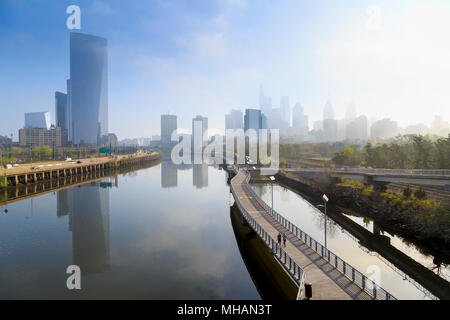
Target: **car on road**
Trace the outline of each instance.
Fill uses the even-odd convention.
[[[78,164],[82,164],[83,162],[79,160],[80,161],[75,162]]]
[[[63,160],[66,162],[68,162],[73,161],[71,160],[73,159],[68,157]]]

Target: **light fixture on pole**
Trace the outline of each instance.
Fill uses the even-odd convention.
[[[270,176],[272,191],[272,207],[271,209],[272,213],[271,211],[272,215],[274,211],[274,203],[273,190],[274,186],[273,188],[273,182],[275,181],[275,177],[274,176]]]
[[[324,205],[325,221],[324,230],[325,228],[325,249],[327,249],[327,202],[329,201],[328,197],[324,194],[322,197],[323,201],[324,201]]]

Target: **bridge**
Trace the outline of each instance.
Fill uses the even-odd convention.
[[[347,178],[361,181],[368,185],[372,185],[376,188],[391,183],[401,183],[418,185],[443,187],[445,190],[450,191],[450,170],[443,169],[441,170],[414,169],[378,169],[356,168],[299,168],[297,169],[285,169],[285,171],[297,174],[303,175],[308,178],[317,178],[318,175],[325,175],[334,178]]]
[[[298,299],[302,299],[304,295],[304,286],[306,282],[311,284],[313,289],[312,299],[319,300],[396,300],[393,296],[315,240],[289,221],[270,208],[249,186],[250,174],[245,169],[238,169],[232,168],[236,175],[231,181],[231,190],[237,206],[245,219],[254,231],[273,253],[274,257],[299,288]],[[286,247],[282,247],[274,240],[279,232],[287,236]]]
[[[6,186],[12,186],[25,185],[48,181],[55,181],[64,178],[82,175],[92,175],[97,172],[112,168],[117,168],[131,166],[159,158],[160,154],[155,152],[151,154],[144,154],[122,155],[114,157],[108,157],[81,159],[74,161],[60,162],[62,161],[31,164],[22,164],[17,167],[9,168],[0,168],[0,178],[5,179]]]

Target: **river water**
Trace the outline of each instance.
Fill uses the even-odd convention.
[[[226,172],[206,165],[178,166],[164,162],[159,165],[110,178],[12,203],[0,207],[0,299],[253,299],[260,299],[259,294],[241,257],[230,219],[230,207],[231,201]],[[430,298],[377,257],[368,254],[353,239],[328,218],[328,247],[361,271],[369,275],[368,268],[373,265],[380,268],[381,285],[397,297],[403,299],[419,299]],[[323,235],[323,214],[298,195],[282,187],[274,186],[274,207],[321,243]],[[66,271],[71,264],[81,267],[81,290],[68,290],[66,283],[69,276]],[[270,204],[272,191],[269,186],[256,185],[255,189]],[[412,249],[407,253],[426,264],[430,259]]]

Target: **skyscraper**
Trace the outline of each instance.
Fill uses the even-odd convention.
[[[67,98],[67,94],[66,94],[59,92],[55,92],[55,114],[56,126],[61,128],[65,130],[68,130],[68,111]]]
[[[72,113],[73,134],[72,139],[73,144],[78,145],[100,145],[106,143],[108,132],[108,69],[107,40],[100,37],[78,33],[70,33],[70,87],[68,91],[70,96],[70,106]]]
[[[169,115],[165,114],[167,115],[161,115],[161,143],[163,147],[169,146],[173,144],[171,140],[172,133],[177,130],[177,116],[175,115]]]
[[[303,136],[307,136],[309,130],[308,117],[304,113],[303,107],[298,103],[294,106],[292,116],[292,126],[295,131],[295,133],[300,135]]]
[[[51,125],[50,116],[50,112],[35,112],[33,113],[25,113],[25,124],[24,128],[37,128],[49,130]]]
[[[281,112],[282,128],[286,128],[290,127],[290,100],[288,96],[283,96],[282,98],[281,96],[280,106]]]
[[[225,122],[225,129],[232,129],[230,130],[242,129],[244,128],[243,121],[243,115],[242,111],[238,110],[232,110],[231,113],[226,115]]]
[[[207,146],[208,140],[207,134],[208,128],[208,118],[199,115],[192,119],[192,134],[194,153],[201,153],[206,146]]]

